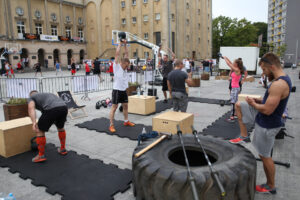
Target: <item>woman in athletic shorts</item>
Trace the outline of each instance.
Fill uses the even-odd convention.
[[[233,64],[227,57],[223,56],[225,61],[227,65],[231,68],[232,72],[230,75],[231,79],[231,90],[230,94],[232,107],[232,110],[230,118],[228,120],[229,122],[233,122],[235,117],[235,104],[238,100],[238,95],[240,91],[240,87],[239,82],[243,72],[243,63],[241,59],[236,59]]]

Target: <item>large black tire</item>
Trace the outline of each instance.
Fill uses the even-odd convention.
[[[192,190],[191,189],[182,151],[181,144],[177,135],[173,135],[172,139],[166,139],[138,158],[133,157],[132,161],[134,192],[138,200],[193,200]],[[224,199],[233,200],[254,200],[256,178],[256,161],[254,156],[245,148],[239,145],[234,145],[220,138],[209,136],[199,135],[201,142],[213,165],[214,169],[218,172],[220,180],[224,187],[227,195]],[[213,180],[211,176],[210,170],[203,155],[201,148],[192,135],[188,134],[183,136],[186,149],[191,167],[192,174],[195,179],[198,194],[200,199],[212,200],[221,199],[219,190],[216,184]],[[142,144],[136,148],[133,155],[154,141],[150,140]]]

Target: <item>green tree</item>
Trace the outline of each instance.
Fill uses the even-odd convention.
[[[251,44],[252,43],[257,43],[258,36],[260,24],[256,26],[254,26],[251,22],[246,20],[246,19],[237,20],[236,18],[232,19],[228,17],[222,16],[216,17],[218,18],[213,19],[213,30],[212,28],[213,34],[213,57],[215,57],[216,58],[221,46],[247,46]]]

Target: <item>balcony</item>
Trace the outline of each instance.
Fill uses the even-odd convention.
[[[281,32],[278,32],[277,35],[281,35]]]
[[[281,42],[281,39],[278,39],[277,42]]]
[[[283,3],[283,1],[282,1],[279,3],[280,7]]]
[[[282,19],[282,16],[281,16],[277,19],[280,20]]]

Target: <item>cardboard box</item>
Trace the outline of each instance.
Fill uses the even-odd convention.
[[[255,80],[256,79],[252,76],[247,76],[245,80],[245,82],[254,82]]]
[[[32,123],[30,118],[28,117],[24,117],[26,118],[22,118],[1,122],[0,123],[0,155],[4,157],[8,157],[12,156],[31,150],[31,144],[30,140],[35,136],[35,134],[32,130]]]
[[[244,94],[239,94],[238,97],[238,101],[245,101],[245,100],[247,96],[253,98],[262,99],[262,96],[258,95]]]
[[[194,119],[194,115],[190,113],[186,113],[180,112],[169,111],[156,116],[152,119],[153,132],[154,131],[156,131],[162,133],[168,133],[177,134],[177,125],[178,123],[183,134],[187,134],[187,133],[191,134],[192,132],[191,126],[193,125]]]
[[[138,96],[137,95],[133,95],[128,97],[128,112],[131,113],[145,115],[147,115],[155,112],[156,110],[155,96],[146,96],[146,97],[142,95]]]

